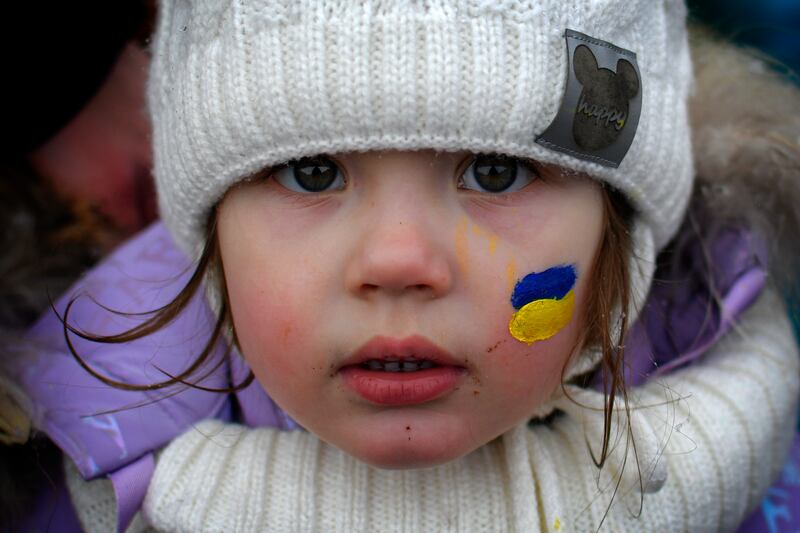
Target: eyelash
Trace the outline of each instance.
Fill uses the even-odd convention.
[[[537,179],[541,179],[539,168],[532,161],[494,154],[475,154],[471,159],[466,169],[458,175],[456,185],[458,189],[472,191],[493,196],[502,196],[521,190]],[[347,184],[342,171],[334,160],[323,155],[293,161],[275,168],[268,173],[267,177],[272,177],[280,185],[289,191],[303,195],[311,195],[343,190]],[[478,182],[480,178],[476,177],[476,164],[482,159],[487,160],[481,168],[487,169],[492,166],[491,172],[500,167],[513,165],[511,180],[507,185],[500,183],[502,187],[495,190],[489,190]],[[519,183],[520,168],[527,174],[527,182]],[[304,168],[314,168],[315,170],[302,176],[298,173]],[[309,184],[312,188],[299,183],[299,177],[310,180]],[[499,176],[503,179],[502,174],[498,172],[491,176],[481,176],[485,179]],[[324,175],[331,170],[335,171],[334,175]],[[328,168],[329,170],[316,171],[320,168]],[[334,189],[329,186],[337,184]]]
[[[486,194],[493,196],[500,196],[510,194],[524,188],[534,181],[541,178],[539,170],[535,164],[527,160],[502,155],[490,154],[478,154],[473,157],[468,167],[459,176],[457,182],[457,188],[462,189],[473,190],[479,193]],[[478,179],[475,175],[475,165],[481,158],[485,158],[492,162],[508,165],[510,163],[514,165],[512,182],[501,189],[495,191],[478,189],[474,185],[486,189],[478,183]],[[525,182],[520,184],[517,179],[519,175],[520,168],[527,172],[529,179]],[[484,163],[483,167],[489,166]],[[468,185],[467,181],[473,182]]]
[[[345,188],[346,184],[343,173],[336,162],[323,155],[314,157],[301,159],[295,162],[290,162],[273,170],[270,174],[275,180],[279,184],[290,191],[300,194],[312,194],[334,190],[341,190]],[[333,168],[334,176],[326,176],[325,171],[319,172],[306,173],[304,177],[312,181],[328,180],[329,182],[325,187],[317,189],[311,189],[303,185],[298,182],[298,173],[301,169],[311,167],[315,169],[320,168]],[[339,183],[335,189],[329,189],[328,186]],[[293,182],[297,183],[298,187],[295,187]]]

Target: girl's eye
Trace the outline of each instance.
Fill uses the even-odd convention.
[[[488,155],[478,154],[458,181],[458,188],[469,189],[480,192],[493,194],[514,192],[523,188],[540,176],[533,166],[525,163],[517,159],[502,155]]]
[[[344,179],[341,172],[335,163],[325,156],[317,156],[304,158],[290,162],[273,173],[275,180],[284,187],[292,191],[300,193],[317,193],[343,189],[345,185]]]

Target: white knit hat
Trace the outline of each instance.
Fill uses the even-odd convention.
[[[154,45],[148,97],[154,129],[155,170],[162,218],[186,252],[197,255],[211,209],[233,183],[265,167],[316,154],[385,149],[465,150],[530,158],[587,173],[623,192],[636,210],[634,241],[642,272],[635,284],[641,299],[649,286],[655,250],[664,246],[678,228],[691,192],[693,175],[687,107],[691,71],[683,0],[350,0],[163,0]],[[591,37],[595,51],[623,49],[635,53],[641,111],[632,144],[617,169],[603,163],[601,158],[535,141],[554,123],[565,97],[571,59],[564,37],[568,29]]]

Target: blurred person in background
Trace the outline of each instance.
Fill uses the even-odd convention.
[[[28,530],[18,520],[30,513],[35,495],[60,477],[60,453],[43,437],[31,432],[23,396],[2,370],[11,361],[10,342],[48,307],[50,297],[56,297],[114,246],[152,221],[156,215],[152,182],[149,129],[144,103],[144,84],[148,60],[145,48],[153,7],[144,0],[107,1],[93,0],[84,2],[15,2],[4,14],[5,27],[1,38],[5,53],[3,97],[6,134],[0,148],[0,344],[0,531]],[[59,495],[44,493],[42,514],[56,519]]]

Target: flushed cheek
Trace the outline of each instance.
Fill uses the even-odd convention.
[[[291,304],[292,300],[278,298],[267,291],[261,292],[252,291],[238,300],[231,294],[235,328],[243,356],[256,375],[259,382],[273,394],[282,395],[280,389],[285,384],[301,385],[305,381],[324,371],[322,364],[300,356],[311,353],[309,343],[313,335],[307,321],[308,311],[297,308]],[[319,372],[310,372],[313,366]]]
[[[492,402],[497,407],[495,414],[502,413],[513,421],[517,418],[528,416],[551,397],[560,384],[562,371],[574,347],[575,332],[570,325],[558,337],[529,346],[520,343],[512,339],[491,353],[484,356],[481,366],[481,375],[480,400]]]

